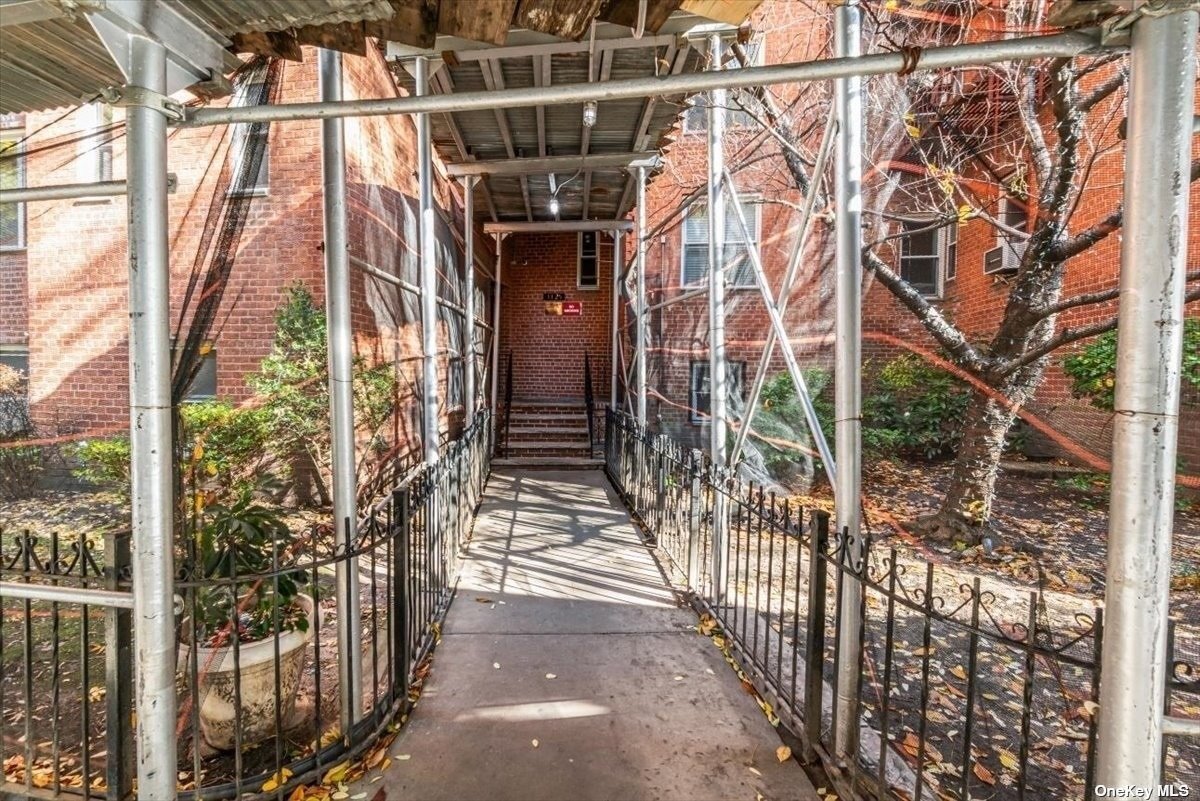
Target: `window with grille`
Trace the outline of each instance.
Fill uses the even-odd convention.
[[[690,362],[689,395],[690,419],[691,423],[700,423],[708,421],[711,413],[710,366],[708,360],[698,360]],[[727,395],[727,409],[739,409],[744,395],[743,389],[745,385],[746,363],[741,361],[732,361],[726,363]]]
[[[684,114],[683,129],[685,133],[705,132],[708,127],[708,93],[699,93],[689,99],[687,108]],[[740,107],[733,97],[733,90],[727,91],[727,110],[725,120],[725,128],[737,128],[750,126],[755,123],[754,118]],[[743,45],[749,66],[761,66],[764,62],[764,47],[760,37]],[[723,38],[723,51],[731,60],[725,66],[732,67],[739,66],[729,49],[735,36],[731,35]]]
[[[20,142],[24,135],[23,129],[0,129],[0,189],[10,189],[23,188],[25,184],[25,159]],[[0,204],[0,250],[25,248],[25,207],[23,203],[15,204]]]
[[[230,192],[234,194],[266,194],[269,184],[269,161],[268,122],[233,124],[230,152],[231,165]],[[251,82],[238,87],[233,99],[233,106],[245,106],[257,104],[267,91],[263,82]],[[253,165],[257,158],[257,170],[252,178],[243,176]]]
[[[688,212],[682,227],[682,280],[684,285],[696,285],[708,280],[708,219],[706,204],[694,204]],[[747,241],[738,222],[736,213],[731,203],[725,202],[725,236],[726,244],[724,258],[729,285],[738,288],[755,286],[754,271],[749,261]],[[757,245],[759,238],[761,204],[743,198],[741,208],[751,235],[751,242]]]

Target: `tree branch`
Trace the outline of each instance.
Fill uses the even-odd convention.
[[[1111,77],[1100,84],[1088,94],[1080,98],[1076,104],[1079,109],[1086,113],[1101,101],[1110,96],[1124,85],[1127,79],[1127,72],[1123,69],[1117,69]]]
[[[1121,228],[1123,224],[1123,205],[1119,206],[1092,226],[1071,237],[1062,240],[1051,248],[1048,259],[1062,261],[1077,255],[1098,243]],[[1200,158],[1192,162],[1190,173],[1190,182],[1200,181]]]
[[[978,351],[967,339],[965,335],[949,322],[939,309],[935,307],[910,284],[896,273],[872,251],[864,249],[863,253],[864,265],[922,324],[928,332],[947,352],[959,366],[979,374],[987,373],[992,367],[991,360]]]
[[[1045,308],[1039,312],[1039,319],[1043,319],[1052,315],[1061,313],[1072,308],[1115,300],[1119,297],[1119,286],[1108,290],[1081,294],[1061,301]],[[1185,281],[1190,282],[1200,280],[1200,271],[1188,273]]]
[[[996,372],[1001,376],[1006,376],[1068,344],[1105,333],[1117,328],[1119,318],[1115,317],[1105,321],[1074,329],[1066,328],[1044,343],[997,367]],[[1200,289],[1195,289],[1185,294],[1185,304],[1200,300]]]

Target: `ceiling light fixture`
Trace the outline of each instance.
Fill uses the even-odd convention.
[[[595,124],[597,120],[598,108],[596,101],[588,101],[584,104],[583,111],[583,125],[587,128],[592,128]]]
[[[560,206],[557,197],[551,196],[549,203],[549,210],[552,215],[557,215],[560,210]]]

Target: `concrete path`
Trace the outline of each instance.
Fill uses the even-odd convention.
[[[689,801],[811,801],[817,797],[803,770],[793,761],[777,762],[778,737],[711,642],[695,632],[696,615],[680,606],[601,471],[516,471],[492,474],[456,599],[451,607],[430,678],[415,712],[389,752],[395,756],[383,780],[368,786],[373,797],[382,785],[388,799],[423,801],[627,801],[655,799]]]

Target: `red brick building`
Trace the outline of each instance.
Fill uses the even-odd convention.
[[[1039,222],[1037,208],[1002,196],[997,187],[1021,169],[1014,98],[982,70],[961,70],[929,79],[888,77],[868,80],[864,239],[926,296],[973,343],[989,340],[1003,314],[1022,243],[994,223],[993,219],[1030,233]],[[664,170],[648,190],[647,288],[649,307],[649,417],[668,431],[700,445],[706,443],[708,320],[706,295],[686,299],[689,286],[706,284],[704,193],[706,181],[706,138],[702,107],[683,115]],[[780,286],[794,241],[802,196],[785,165],[782,146],[731,99],[724,152],[774,294]],[[830,198],[823,195],[786,313],[786,325],[801,363],[832,370],[833,280]],[[1031,429],[1029,451],[1035,455],[1065,454],[1074,443],[1105,459],[1109,453],[1110,415],[1073,396],[1061,359],[1086,345],[1086,340],[1055,352],[1029,411],[1058,437]],[[927,198],[942,178],[935,162],[915,156],[917,139],[934,138],[927,124],[953,102],[959,104],[958,120],[973,123],[970,133],[990,164],[1004,166],[1008,175],[980,175],[978,162],[952,177],[960,203],[979,210],[960,222],[906,237],[903,228],[927,229],[939,206]],[[1120,206],[1124,153],[1118,133],[1125,99],[1120,90],[1088,111],[1087,126],[1092,139],[1081,148],[1089,173],[1070,220],[1070,233],[1088,229]],[[765,2],[750,19],[746,57],[768,63],[800,61],[829,55],[822,4]],[[869,272],[864,277],[864,349],[868,387],[872,373],[901,352],[936,357],[941,351],[917,317]],[[731,274],[727,287],[726,342],[733,388],[728,410],[739,420],[770,324],[749,268]],[[773,87],[771,93],[811,171],[828,106],[827,85]],[[1120,239],[1119,231],[1068,261],[1062,288],[1063,299],[1117,287]],[[994,38],[1016,32],[1000,12],[980,12],[966,24],[942,11],[902,8],[897,13],[931,38]],[[1071,308],[1058,316],[1058,330],[1074,329],[1114,317],[1116,302]],[[1193,426],[1181,426],[1180,457],[1190,469],[1200,466],[1200,437]],[[1190,258],[1200,261],[1200,184],[1192,184]],[[729,211],[726,226],[730,256],[739,252],[740,229]],[[1085,91],[1112,77],[1112,69],[1097,70],[1082,81]],[[1200,408],[1195,391],[1185,391],[1184,414],[1195,415]],[[767,372],[771,377],[786,370],[778,354]],[[1046,137],[1054,144],[1048,112],[1042,118]],[[895,49],[895,42],[878,41],[872,49]]]
[[[29,398],[35,422],[48,433],[121,431],[128,423],[126,206],[123,197],[8,206],[0,252],[0,352],[5,362],[27,372]],[[251,393],[245,381],[271,349],[276,311],[291,285],[300,282],[323,303],[323,230],[320,123],[304,121],[274,124],[269,131],[265,159],[250,194],[249,209],[210,350],[192,394],[243,402]],[[372,268],[417,284],[416,145],[414,124],[409,117],[366,117],[345,121],[354,325],[358,353],[370,363],[394,360],[400,389],[399,436],[415,443],[421,423],[414,395],[420,385],[420,313],[416,295],[367,274]],[[169,166],[176,183],[169,200],[173,315],[178,318],[186,286],[213,206],[228,201],[230,168],[238,160],[249,126],[173,130],[169,142]],[[105,145],[96,136],[76,144],[48,147],[96,129],[94,107],[84,106],[60,120],[63,110],[4,118],[3,141],[19,141],[27,155],[6,176],[6,184],[47,185],[123,178],[125,138],[119,136]],[[438,246],[439,296],[448,302],[439,309],[440,395],[444,419],[458,418],[463,406],[463,354],[461,306],[463,282],[461,185],[447,179],[438,161],[435,200],[441,217]],[[345,58],[345,97],[382,97],[399,93],[382,53],[371,46],[365,58]],[[306,49],[303,63],[284,62],[277,102],[312,101],[318,96],[316,51]],[[487,238],[477,235],[477,316],[487,319],[491,254]]]

